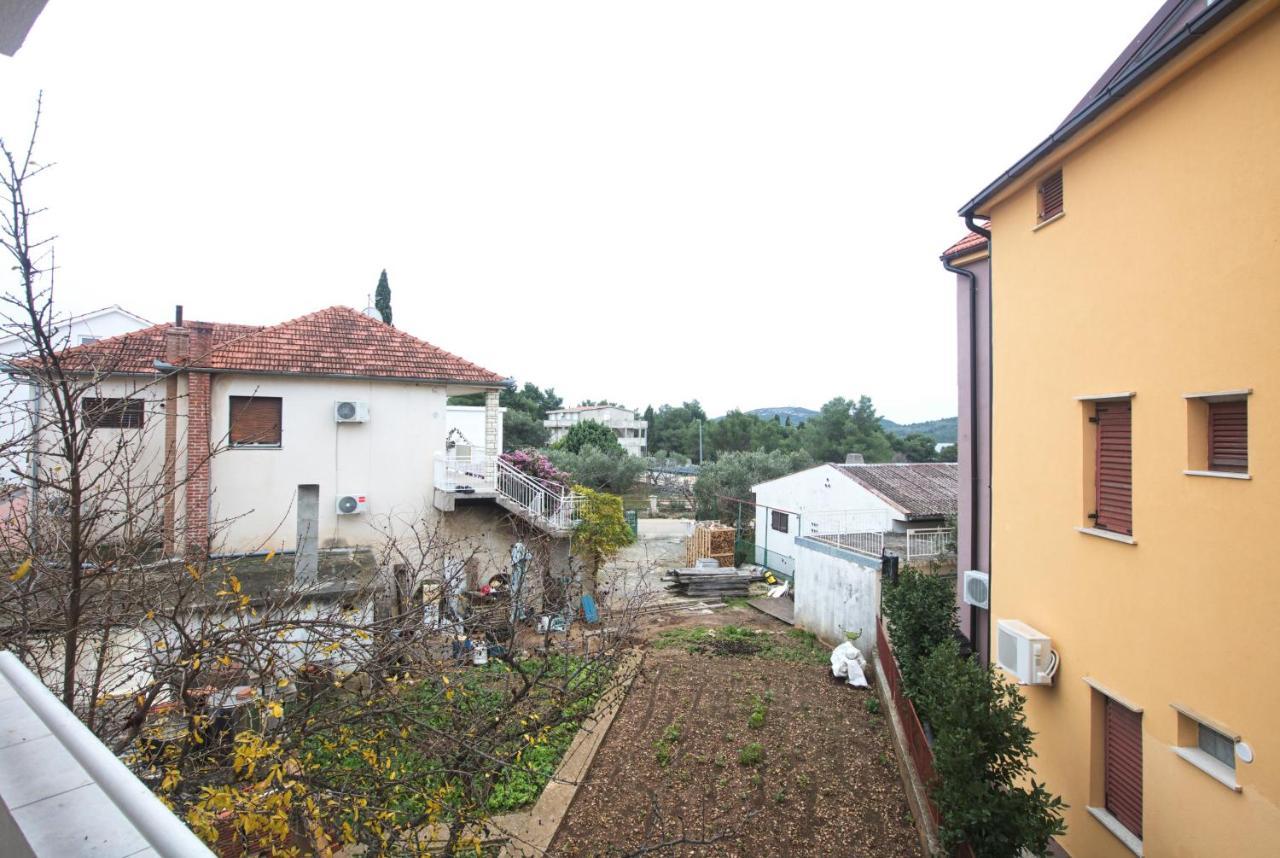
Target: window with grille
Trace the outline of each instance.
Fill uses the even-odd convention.
[[[1108,697],[1105,702],[1104,770],[1105,810],[1137,838],[1142,839],[1143,793],[1142,715]]]
[[[1099,401],[1095,407],[1096,438],[1095,463],[1095,510],[1093,517],[1097,528],[1133,536],[1132,507],[1132,406],[1128,399]]]
[[[142,427],[144,418],[144,400],[140,398],[91,398],[87,397],[81,400],[82,419],[83,425],[89,430],[106,428],[119,429],[136,429]]]
[[[1038,221],[1043,222],[1063,213],[1063,178],[1062,173],[1060,169],[1041,180],[1038,189]]]
[[[1208,401],[1208,466],[1210,470],[1243,473],[1248,471],[1248,424],[1246,399],[1224,401]]]
[[[280,447],[282,437],[282,399],[278,397],[232,396],[230,400],[230,415],[229,442],[232,447]]]
[[[774,531],[785,533],[789,532],[789,515],[785,512],[775,510],[771,512],[771,526]]]

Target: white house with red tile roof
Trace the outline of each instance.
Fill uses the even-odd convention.
[[[86,413],[104,413],[93,429],[94,441],[110,447],[126,440],[142,484],[174,486],[163,506],[163,534],[168,549],[197,555],[297,550],[300,561],[320,549],[377,545],[417,524],[481,503],[498,506],[555,536],[566,536],[572,528],[576,498],[554,487],[536,485],[501,461],[499,392],[505,377],[347,307],[332,307],[278,324],[261,326],[182,321],[151,327],[69,349],[62,354],[63,367],[96,380],[93,398],[85,396]],[[448,396],[485,392],[483,431],[462,457],[448,448]]]
[[[151,325],[150,321],[116,304],[77,315],[53,320],[49,326],[51,339],[55,346],[74,346],[94,342]],[[17,406],[34,394],[25,384],[7,375],[0,374],[0,403],[9,405],[12,418],[0,422],[0,449],[8,449],[13,442],[24,437],[29,431],[29,422]],[[20,330],[0,330],[0,357],[16,356],[32,350],[31,338]],[[23,483],[29,465],[23,457],[22,461],[0,462],[0,482],[15,484]]]

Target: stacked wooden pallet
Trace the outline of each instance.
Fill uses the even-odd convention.
[[[711,558],[717,560],[722,567],[730,567],[734,566],[734,553],[736,533],[735,528],[713,521],[696,522],[694,530],[686,542],[686,565],[692,567],[700,559]]]
[[[683,595],[696,598],[714,597],[724,598],[745,597],[749,594],[749,586],[752,582],[763,580],[761,576],[747,571],[741,571],[731,568],[685,568],[673,570],[670,574],[673,584],[672,589]]]

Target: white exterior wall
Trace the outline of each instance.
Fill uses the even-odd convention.
[[[436,514],[432,505],[435,452],[443,452],[446,429],[446,388],[421,384],[229,374],[213,376],[210,431],[215,448],[225,444],[229,423],[229,396],[282,397],[282,443],[280,448],[235,448],[218,451],[211,463],[211,529],[218,530],[219,523],[232,518],[214,541],[214,552],[294,549],[296,540],[295,494],[299,484],[316,484],[320,486],[319,527],[320,547],[374,545],[381,543],[380,527],[402,532],[406,525]],[[359,400],[369,404],[368,423],[337,423],[332,415],[335,400]],[[337,515],[336,497],[356,492],[368,496],[367,511],[354,515]]]
[[[483,453],[485,445],[485,422],[486,410],[484,406],[470,406],[448,405],[446,412],[446,431],[458,430],[471,443],[473,450]],[[504,449],[504,422],[507,408],[498,409],[503,416],[498,425],[497,449],[500,453]]]
[[[80,345],[88,338],[103,339],[143,328],[147,324],[115,307],[74,318],[53,330],[52,339],[58,348]],[[29,384],[0,373],[0,407],[6,411],[0,422],[0,449],[30,432],[29,405],[34,392]],[[23,354],[30,350],[29,344],[18,336],[0,338],[0,356],[8,357]],[[22,480],[21,473],[27,470],[25,462],[2,462],[0,466],[0,482],[17,482]]]
[[[825,464],[751,487],[757,503],[756,523],[757,562],[763,563],[763,551],[776,552],[795,560],[795,536],[814,535],[822,530],[823,517],[817,514],[838,511],[866,511],[867,529],[874,530],[878,524],[886,524],[886,529],[906,529],[905,517],[882,499],[831,466]],[[789,510],[788,533],[781,533],[771,528],[771,509]]]
[[[79,413],[86,398],[140,399],[144,401],[142,426],[137,428],[96,428],[91,433],[82,463],[84,506],[104,516],[104,525],[113,527],[122,523],[124,528],[115,535],[119,538],[132,538],[150,530],[158,537],[162,536],[165,417],[165,389],[163,381],[152,378],[114,377],[100,381],[82,394]],[[62,440],[54,422],[53,400],[46,392],[40,404],[44,413],[37,454],[34,462],[23,461],[19,466],[26,471],[33,466],[43,483],[66,485],[65,461],[57,452]],[[49,500],[62,496],[50,487],[37,493],[37,497]]]
[[[832,645],[845,641],[845,632],[860,632],[860,636],[854,643],[864,655],[869,655],[875,640],[875,621],[879,604],[879,570],[805,545],[796,545],[796,568],[794,580],[794,617],[797,626],[812,632]]]

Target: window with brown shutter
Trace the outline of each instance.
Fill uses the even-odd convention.
[[[1038,187],[1038,221],[1043,222],[1063,213],[1063,180],[1062,171],[1059,169],[1042,180]]]
[[[1095,504],[1095,524],[1098,528],[1133,536],[1132,515],[1132,466],[1131,403],[1127,400],[1097,402],[1095,415],[1096,429]]]
[[[1105,704],[1104,776],[1105,810],[1138,838],[1142,837],[1143,776],[1141,714],[1107,697]]]
[[[787,513],[774,510],[771,514],[771,526],[774,531],[783,533],[787,533],[789,529],[789,517]]]
[[[144,416],[144,400],[140,398],[97,398],[85,397],[81,402],[82,422],[85,428],[92,430],[101,428],[134,429],[142,427]]]
[[[1226,401],[1208,401],[1208,466],[1210,470],[1243,473],[1248,471],[1248,437],[1247,402],[1242,399]]]
[[[279,397],[231,396],[230,401],[230,417],[229,442],[232,447],[281,447],[282,401]]]

